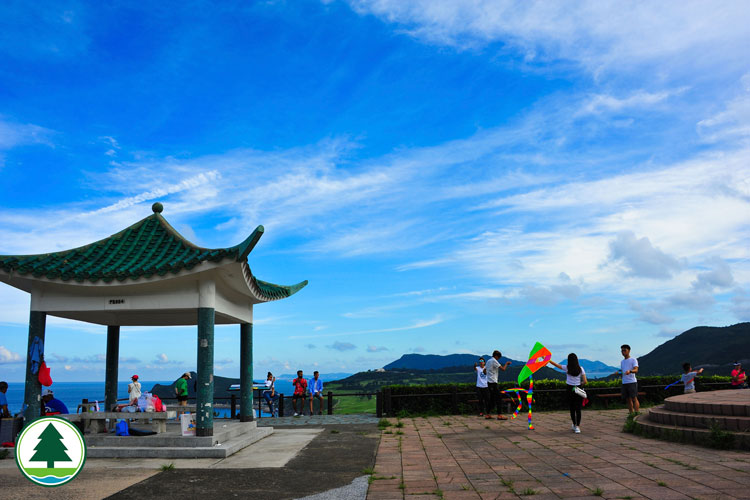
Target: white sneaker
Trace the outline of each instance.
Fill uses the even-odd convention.
[[[574,432],[578,434],[579,433],[581,433],[580,428],[577,426],[574,427]]]
[[[576,428],[575,424],[571,424],[571,429],[574,433],[576,429]]]
[[[295,412],[294,415],[295,417],[298,416],[298,413]]]

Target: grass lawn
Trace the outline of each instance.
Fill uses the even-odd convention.
[[[348,397],[334,397],[334,414],[376,413],[376,399],[374,395],[369,399],[365,396],[354,396]]]

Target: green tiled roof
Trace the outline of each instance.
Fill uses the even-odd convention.
[[[198,247],[184,238],[162,217],[160,204],[154,204],[154,213],[120,232],[105,239],[79,248],[53,253],[32,255],[0,256],[0,269],[10,273],[66,282],[105,282],[133,280],[178,273],[185,269],[191,269],[204,262],[217,262],[227,258],[240,262],[245,260],[265,230],[260,226],[241,244],[228,248],[210,249]],[[270,301],[290,296],[306,285],[306,281],[293,286],[282,286],[260,281],[249,275],[262,295]]]

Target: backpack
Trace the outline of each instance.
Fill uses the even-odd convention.
[[[118,421],[115,427],[115,432],[117,436],[129,436],[128,427],[128,422],[125,420],[121,420],[119,421]]]

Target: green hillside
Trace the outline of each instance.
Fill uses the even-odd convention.
[[[674,374],[681,372],[681,365],[685,362],[690,362],[695,368],[704,367],[707,374],[728,375],[732,368],[732,363],[736,360],[741,361],[750,369],[750,323],[740,323],[731,326],[723,327],[710,327],[702,326],[693,328],[662,344],[646,355],[638,357],[639,367],[639,374],[648,375]]]

